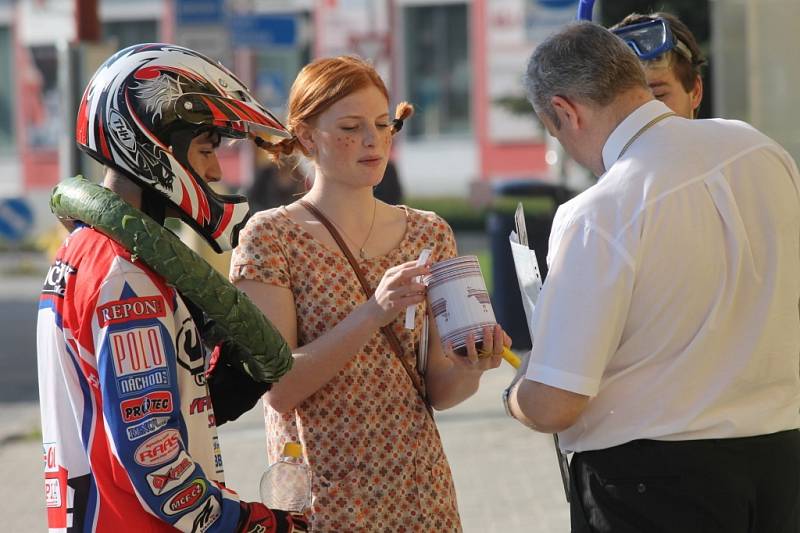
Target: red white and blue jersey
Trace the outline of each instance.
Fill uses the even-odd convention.
[[[138,531],[234,531],[240,514],[237,495],[223,488],[224,478],[214,415],[205,379],[206,351],[187,307],[175,290],[117,243],[91,228],[81,226],[66,239],[47,275],[40,300],[37,331],[39,383],[45,467],[45,491],[49,531]]]

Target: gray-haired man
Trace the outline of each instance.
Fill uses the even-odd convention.
[[[597,25],[578,22],[541,43],[530,59],[526,82],[530,101],[550,132],[560,140],[569,154],[600,177],[597,184],[560,207],[553,224],[548,255],[549,273],[533,318],[534,350],[506,394],[511,414],[535,430],[558,433],[563,450],[575,452],[571,466],[573,531],[635,532],[798,532],[800,521],[800,382],[797,365],[800,351],[800,176],[790,156],[774,142],[742,121],[683,119],[652,97],[637,57],[620,39]]]

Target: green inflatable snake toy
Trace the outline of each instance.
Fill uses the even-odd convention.
[[[233,356],[247,374],[258,382],[275,382],[291,368],[293,360],[290,348],[279,332],[264,316],[252,301],[174,235],[145,214],[124,201],[116,194],[80,176],[61,181],[54,189],[50,201],[51,211],[61,219],[82,221],[117,241],[132,253],[134,261],[140,259],[207,314],[213,325],[203,339],[212,345],[225,341],[232,341],[238,349],[232,350]]]

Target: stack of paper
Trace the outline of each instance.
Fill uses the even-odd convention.
[[[515,224],[516,230],[510,233],[509,240],[525,313],[531,340],[533,340],[532,321],[534,309],[542,286],[542,282],[535,251],[529,248],[529,244],[522,205],[519,203],[515,215]]]
[[[529,332],[532,344],[534,340],[532,321],[535,308],[542,286],[542,282],[535,251],[530,249],[522,204],[519,202],[515,214],[515,230],[510,233],[509,239],[517,277]],[[567,457],[560,449],[557,434],[553,434],[554,444],[566,498],[569,503],[569,466]]]

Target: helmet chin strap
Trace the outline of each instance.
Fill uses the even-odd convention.
[[[166,200],[163,195],[149,188],[142,188],[141,205],[141,210],[161,226],[164,225],[166,209]]]

